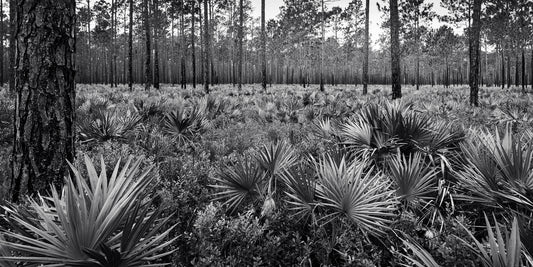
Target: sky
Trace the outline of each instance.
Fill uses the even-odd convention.
[[[379,38],[379,36],[383,31],[380,26],[382,22],[382,13],[378,11],[376,3],[381,0],[370,0],[370,27],[369,31],[371,36],[372,43],[376,43]],[[280,12],[279,8],[284,4],[284,0],[265,0],[266,7],[265,8],[265,14],[267,21],[276,17]],[[261,13],[261,0],[251,0],[253,9],[253,14],[251,15],[255,18],[260,18]],[[343,8],[347,7],[351,0],[345,0],[329,1],[325,0],[330,3],[324,3],[329,8],[336,6]],[[440,0],[427,0],[428,3],[433,3],[433,10],[438,14],[444,14],[447,12],[440,4]],[[434,21],[433,25],[438,25],[438,21]]]

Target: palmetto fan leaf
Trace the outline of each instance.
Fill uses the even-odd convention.
[[[533,145],[522,143],[521,139],[513,136],[509,125],[502,140],[497,132],[494,137],[492,134],[478,131],[473,134],[476,136],[466,142],[460,147],[466,156],[468,164],[461,170],[456,172],[460,185],[468,191],[470,196],[463,196],[466,200],[470,200],[494,207],[509,207],[510,204],[514,209],[518,207],[522,207],[526,209],[533,207],[533,200],[530,196],[533,189]]]
[[[256,163],[248,160],[244,160],[232,166],[225,166],[219,171],[215,179],[218,183],[213,186],[221,191],[216,194],[218,200],[224,200],[229,209],[233,211],[241,205],[244,201],[248,199],[252,200],[259,196],[262,192],[263,188],[266,183],[265,174]]]
[[[313,214],[313,211],[317,204],[315,197],[316,196],[317,182],[315,177],[311,177],[304,174],[298,174],[294,175],[288,172],[284,177],[285,182],[288,188],[288,189],[285,193],[289,198],[286,202],[290,204],[290,210],[293,211],[295,216],[301,219],[305,219]]]
[[[121,140],[127,137],[127,135],[137,127],[142,118],[137,113],[133,113],[129,111],[122,113],[116,110],[108,110],[100,109],[95,112],[95,114],[93,118],[82,119],[78,125],[78,129],[80,138],[83,142],[99,141],[101,142],[114,139]]]
[[[173,137],[177,140],[178,144],[182,144],[190,141],[193,136],[201,132],[205,126],[206,120],[203,112],[201,107],[196,106],[188,112],[182,104],[175,110],[166,114],[163,121],[163,125],[162,129],[164,133]]]
[[[262,169],[267,172],[267,174],[273,177],[280,175],[294,165],[297,161],[296,154],[294,148],[290,144],[285,141],[280,141],[267,145],[263,145],[261,149],[258,151],[257,160]]]
[[[138,231],[145,236],[132,241],[137,241],[136,245],[122,246],[124,241],[124,225],[134,217],[134,229],[141,227],[150,227],[153,220],[146,208],[137,213],[141,200],[145,198],[150,191],[155,176],[149,175],[149,170],[142,174],[138,174],[140,160],[133,163],[129,159],[121,169],[118,162],[109,178],[106,173],[106,168],[102,159],[99,175],[90,160],[86,157],[85,162],[89,179],[85,179],[71,164],[71,169],[74,177],[67,179],[61,194],[52,187],[52,197],[48,198],[40,197],[38,201],[29,198],[30,206],[28,210],[11,205],[4,208],[9,213],[8,220],[15,231],[3,234],[16,242],[0,241],[0,245],[7,247],[19,253],[22,256],[10,257],[3,257],[4,260],[28,262],[35,265],[54,266],[75,266],[81,264],[90,264],[96,262],[88,256],[87,250],[97,252],[103,247],[130,249],[132,251],[120,250],[121,255],[128,255],[134,253],[144,256],[136,259],[138,264],[146,264],[158,254],[148,255],[145,252],[155,253],[164,247],[159,244],[168,235],[168,231],[158,235],[156,231]],[[142,248],[143,253],[139,254],[139,248]],[[129,238],[139,236],[131,234]]]
[[[348,163],[344,159],[340,163],[336,163],[329,157],[323,157],[316,165],[316,169],[319,179],[319,185],[317,188],[317,194],[321,201],[320,205],[330,210],[332,212],[325,218],[341,216],[345,216],[354,223],[361,229],[371,234],[383,234],[385,229],[387,229],[396,208],[397,201],[393,195],[394,193],[390,188],[390,183],[379,174],[373,173],[372,167],[366,171],[366,164],[357,162]]]
[[[435,177],[437,173],[425,164],[420,153],[416,153],[408,156],[408,157],[399,153],[389,161],[389,167],[390,175],[396,187],[396,193],[405,207],[410,207],[415,201],[430,198],[436,190],[437,186],[437,182]]]

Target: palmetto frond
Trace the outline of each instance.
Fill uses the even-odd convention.
[[[182,104],[175,110],[166,114],[163,121],[163,125],[162,129],[164,133],[171,136],[177,140],[178,144],[183,144],[190,141],[193,136],[199,133],[205,128],[206,120],[201,107],[197,106],[193,108],[188,112]]]
[[[14,241],[0,241],[1,245],[18,252],[20,256],[3,257],[4,260],[41,264],[45,266],[72,266],[95,263],[87,251],[98,253],[103,246],[116,249],[123,255],[135,254],[135,264],[143,265],[163,254],[156,254],[170,243],[161,244],[169,232],[158,234],[157,230],[162,227],[157,226],[151,231],[142,230],[151,226],[159,212],[150,214],[147,207],[138,212],[139,206],[150,191],[154,177],[147,172],[138,175],[140,161],[133,163],[129,159],[121,170],[117,164],[111,176],[107,176],[103,158],[99,175],[91,162],[86,156],[85,161],[87,167],[88,179],[84,179],[78,170],[71,166],[74,177],[67,180],[61,194],[52,187],[52,198],[29,199],[29,210],[11,205],[5,208],[9,215],[8,220],[16,231],[3,233],[7,237]],[[132,232],[131,227],[137,231]]]
[[[280,141],[278,142],[271,143],[268,145],[263,145],[260,149],[256,158],[259,164],[264,171],[270,176],[275,177],[280,175],[294,165],[297,161],[296,153],[294,149],[288,142],[284,141]]]
[[[116,110],[113,111],[100,109],[96,111],[94,117],[82,119],[78,125],[78,129],[80,137],[83,142],[99,141],[101,142],[114,139],[119,140],[125,139],[129,133],[137,127],[142,118],[137,113],[133,113],[129,111],[122,113]]]
[[[436,175],[437,173],[425,164],[420,153],[416,153],[408,156],[408,157],[399,153],[389,161],[389,166],[390,176],[395,183],[397,195],[405,207],[413,205],[415,201],[423,199],[426,200],[432,196],[436,190],[437,186]]]
[[[216,194],[218,200],[225,200],[225,203],[228,207],[232,211],[239,207],[246,200],[253,200],[262,194],[262,188],[266,184],[265,174],[255,162],[247,160],[243,160],[235,165],[223,167],[218,173],[215,179],[218,183],[213,186],[221,191]]]
[[[484,267],[514,267],[523,266],[520,260],[522,253],[522,244],[520,240],[520,235],[517,218],[514,218],[512,224],[511,231],[509,234],[505,228],[503,234],[495,218],[493,215],[495,226],[495,233],[487,216],[485,215],[486,228],[488,235],[488,240],[489,250],[486,249],[486,246],[479,242],[470,231],[461,225],[468,233],[471,238],[475,243],[476,247],[472,247],[467,241],[463,240],[463,242],[475,252],[481,260]]]
[[[390,184],[380,173],[373,173],[372,168],[367,170],[365,163],[354,162],[350,163],[343,160],[339,163],[335,163],[330,157],[323,157],[316,165],[316,169],[319,179],[319,185],[317,189],[317,194],[320,200],[320,205],[330,210],[330,214],[325,218],[341,216],[345,216],[354,223],[362,230],[371,234],[382,234],[387,227],[396,209],[397,199],[393,196],[394,191],[390,190]]]
[[[316,197],[317,183],[316,179],[312,176],[308,176],[304,174],[300,174],[294,175],[288,172],[284,177],[288,189],[286,193],[289,198],[286,202],[290,204],[290,210],[294,211],[295,216],[301,219],[305,219],[313,215],[313,211],[317,204],[315,197]]]

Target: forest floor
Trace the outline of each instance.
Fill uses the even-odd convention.
[[[400,102],[389,101],[390,85],[369,85],[368,95],[362,95],[362,85],[326,86],[326,92],[318,92],[318,84],[305,88],[298,85],[275,85],[262,92],[260,85],[244,85],[242,92],[230,85],[211,85],[211,93],[206,97],[200,84],[196,89],[165,85],[159,90],[144,91],[142,85],[136,85],[132,93],[124,86],[90,85],[78,84],[76,98],[77,166],[83,166],[83,153],[96,160],[101,157],[109,168],[121,158],[140,157],[144,159],[141,168],[155,167],[152,173],[158,177],[158,192],[162,202],[174,216],[171,222],[178,225],[173,235],[179,236],[172,260],[176,265],[191,264],[200,265],[217,261],[223,266],[259,264],[274,265],[300,265],[312,261],[322,264],[361,264],[369,266],[406,262],[417,254],[408,251],[397,233],[401,232],[430,252],[443,267],[453,263],[469,265],[477,255],[454,235],[466,240],[470,238],[457,222],[471,230],[483,212],[496,213],[508,219],[510,214],[521,214],[526,201],[500,198],[519,189],[530,193],[519,196],[533,202],[533,168],[519,170],[528,173],[518,178],[506,177],[506,168],[533,164],[533,145],[526,146],[533,138],[533,94],[522,93],[520,88],[502,89],[493,87],[480,89],[480,107],[471,107],[468,103],[469,90],[466,85],[448,88],[425,86],[416,91],[413,86],[402,86],[403,96]],[[14,102],[5,92],[0,94],[0,194],[7,192]],[[355,165],[350,182],[339,189],[340,196],[323,189],[335,186],[326,170],[350,173],[351,168],[343,169],[342,164]],[[403,175],[393,171],[395,165],[413,169],[414,179],[427,179],[420,183],[407,181],[406,189],[400,186]],[[494,179],[524,179],[523,184],[490,187],[489,172],[498,173]],[[351,199],[345,188],[357,182],[368,191],[358,193],[362,199]],[[355,205],[354,209],[373,207],[383,214],[376,215],[368,211],[364,220],[344,205]],[[363,234],[388,235],[387,242],[380,243],[368,238],[357,241]],[[372,190],[367,179],[384,182],[378,191]],[[513,160],[523,160],[514,165],[502,162],[507,152]],[[278,185],[271,193],[269,179],[274,179]],[[484,173],[483,159],[487,166],[500,166]],[[383,245],[397,249],[388,254],[384,252]],[[316,229],[315,218],[322,227]],[[362,179],[361,173],[372,175]],[[338,234],[335,242],[329,237]]]

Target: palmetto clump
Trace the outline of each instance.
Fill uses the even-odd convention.
[[[184,105],[180,105],[177,109],[173,111],[166,114],[163,120],[162,132],[174,138],[178,144],[183,144],[188,142],[195,136],[203,131],[206,125],[207,121],[205,117],[202,109],[198,106],[192,108],[187,110]]]
[[[90,142],[103,142],[111,140],[125,140],[139,124],[142,118],[137,114],[128,110],[124,112],[115,109],[111,110],[105,109],[100,109],[94,112],[94,115],[87,118],[81,118],[78,128],[79,136],[80,140],[85,143]]]
[[[33,266],[156,266],[162,266],[152,262],[171,253],[162,251],[175,240],[167,240],[167,236],[174,227],[163,229],[170,217],[160,219],[161,208],[153,209],[148,199],[153,187],[154,178],[149,171],[138,175],[140,161],[133,163],[129,159],[121,169],[118,162],[112,174],[108,177],[103,159],[99,175],[90,160],[85,158],[88,178],[83,177],[78,170],[71,165],[71,170],[74,176],[66,179],[66,183],[61,191],[52,186],[52,197],[29,198],[29,207],[10,205],[3,207],[7,214],[5,218],[11,226],[12,231],[2,233],[8,241],[0,239],[0,248],[5,251],[0,256],[0,261],[17,262],[24,262]],[[6,248],[14,253],[6,253]]]

